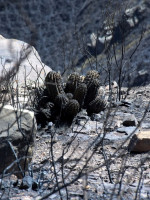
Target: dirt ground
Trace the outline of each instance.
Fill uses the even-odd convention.
[[[13,175],[0,179],[0,191],[1,199],[7,199],[14,200],[18,199],[25,200],[42,198],[47,199],[72,199],[70,200],[87,199],[96,200],[103,199],[140,199],[150,199],[150,175],[149,152],[145,153],[128,153],[128,145],[136,127],[124,127],[122,123],[124,118],[128,114],[134,114],[138,122],[138,126],[147,108],[147,111],[145,117],[142,121],[140,128],[150,130],[150,108],[146,107],[148,104],[150,97],[150,85],[144,87],[132,88],[129,93],[125,101],[129,104],[114,104],[110,111],[107,109],[99,114],[94,116],[93,119],[89,118],[84,110],[78,114],[71,127],[64,127],[56,128],[50,124],[43,129],[39,128],[36,136],[34,153],[30,169],[26,174],[26,177],[30,176],[29,180],[22,184],[25,187],[21,187],[22,180],[19,180]],[[125,128],[125,131],[118,131],[119,128]],[[109,117],[107,119],[107,113],[109,113]],[[126,91],[125,87],[122,91]]]

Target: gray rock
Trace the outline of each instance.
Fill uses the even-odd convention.
[[[128,135],[132,133],[136,128],[135,126],[131,127],[133,126],[129,127],[122,127],[117,129],[117,132],[122,133],[126,133]]]
[[[119,106],[123,106],[130,107],[131,106],[132,102],[131,100],[121,100],[121,105]]]
[[[140,153],[142,152],[146,152],[150,151],[150,130],[143,130],[138,133],[134,135],[133,136],[131,139],[129,144],[128,149],[130,152],[136,152]]]
[[[77,116],[77,118],[82,120],[86,120],[90,117],[87,116],[87,111],[85,109],[81,109],[83,110],[79,112]]]
[[[2,109],[0,113],[0,162],[0,173],[6,173],[12,171],[10,172],[15,173],[18,177],[22,176],[32,158],[32,155],[34,143],[34,138],[36,133],[37,127],[34,116],[34,113],[30,111],[26,110],[17,110],[12,107],[13,106],[7,105],[2,108]],[[14,172],[18,170],[18,173]]]
[[[91,117],[92,120],[96,121],[100,121],[101,117],[101,114],[93,114]]]
[[[121,139],[121,141],[127,138],[127,136],[126,135],[122,135],[122,133],[120,136],[118,135],[113,131],[114,132],[109,132],[109,134],[106,134],[104,138],[105,140],[116,141],[120,141]],[[103,134],[101,134],[100,138],[104,137],[103,136]]]
[[[141,125],[142,128],[145,129],[150,129],[150,123],[149,122],[145,122],[144,124],[144,121]]]
[[[116,81],[112,81],[111,84],[112,90],[114,88],[118,88],[118,85]],[[108,84],[105,88],[105,90],[109,90],[110,89]]]
[[[126,126],[137,126],[138,122],[134,115],[132,114],[128,115],[127,115],[123,121],[123,125]]]
[[[21,184],[19,188],[22,189],[27,189],[32,187],[33,179],[33,178],[29,176],[25,176],[23,179]]]
[[[35,189],[37,188],[37,184],[33,179],[31,176],[25,176],[22,181],[20,187],[19,185],[19,189],[30,189],[28,188],[32,189],[30,188]]]

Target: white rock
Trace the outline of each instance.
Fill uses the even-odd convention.
[[[112,90],[114,88],[118,88],[118,85],[116,81],[112,81],[111,84]],[[108,85],[104,88],[107,90],[109,90],[109,85]]]
[[[35,83],[38,80],[37,84],[42,85],[46,74],[50,71],[51,71],[51,68],[47,66],[43,63],[42,62],[38,53],[33,46],[30,46],[28,50],[25,49],[28,47],[28,44],[22,41],[21,41],[14,39],[7,39],[2,36],[0,36],[0,56],[1,60],[0,65],[0,76],[6,74],[19,60],[23,55],[28,54],[27,58],[22,61],[20,65],[19,71],[16,76],[15,76],[13,84],[15,88],[17,84],[20,86],[24,86],[27,84]],[[31,51],[28,56],[29,49]]]
[[[92,33],[90,36],[91,43],[94,48],[96,46],[97,36],[95,33]]]

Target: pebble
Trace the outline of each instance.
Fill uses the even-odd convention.
[[[101,114],[94,114],[91,116],[91,120],[96,121],[100,121],[101,118]]]

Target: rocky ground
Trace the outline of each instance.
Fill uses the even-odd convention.
[[[23,181],[18,179],[13,175],[5,177],[0,179],[0,191],[1,199],[8,199],[12,200],[21,199],[23,200],[41,198],[56,200],[54,199],[89,199],[93,200],[97,199],[150,199],[149,187],[150,188],[149,152],[141,153],[128,153],[128,147],[132,135],[141,130],[145,130],[150,131],[150,107],[147,108],[150,97],[150,85],[133,88],[127,92],[127,88],[122,88],[122,94],[125,99],[119,102],[114,102],[109,111],[109,108],[99,114],[93,115],[90,119],[85,110],[82,110],[77,116],[70,127],[62,127],[56,128],[51,122],[44,128],[38,127],[38,131],[36,136],[34,154],[30,168]],[[114,100],[116,96],[116,90],[114,87],[113,93]],[[60,192],[58,192],[57,181],[59,184]],[[108,89],[105,94],[108,95]]]
[[[44,63],[48,65],[53,69],[62,71],[67,69],[65,76],[72,71],[80,71],[83,75],[90,69],[97,69],[101,75],[100,79],[103,86],[108,84],[108,75],[111,74],[111,80],[115,80],[119,82],[118,77],[125,78],[124,86],[130,85],[135,86],[139,85],[141,87],[132,87],[128,92],[126,87],[122,88],[122,100],[116,102],[116,88],[113,89],[113,101],[109,110],[109,104],[105,111],[89,117],[84,109],[81,111],[74,120],[71,127],[56,127],[51,121],[46,127],[42,128],[38,124],[38,130],[36,135],[34,152],[32,161],[24,179],[18,179],[14,174],[9,174],[5,177],[0,176],[0,199],[20,200],[43,199],[69,199],[73,200],[86,199],[96,200],[103,199],[140,199],[150,199],[150,177],[149,152],[143,153],[145,147],[149,142],[149,136],[145,145],[140,147],[140,153],[136,152],[129,152],[128,149],[132,136],[136,133],[146,130],[150,133],[150,109],[148,105],[150,97],[149,53],[150,49],[149,43],[150,39],[149,35],[150,29],[150,5],[149,0],[134,0],[124,1],[124,4],[109,0],[95,1],[88,0],[60,1],[32,1],[27,0],[21,3],[18,1],[6,1],[2,0],[0,4],[0,21],[1,33],[4,37],[19,39],[33,45],[41,57],[36,56],[37,62],[35,58],[35,53],[31,53],[32,63],[22,63],[22,67],[30,70],[31,64],[33,70],[29,74],[32,80],[35,71],[39,74],[43,68]],[[15,61],[14,58],[18,59],[18,52],[24,43],[13,39],[8,48],[4,50],[4,38],[0,36],[1,47],[0,49],[1,67],[9,68]],[[18,108],[29,108],[28,104],[33,102],[33,95],[32,91],[33,87],[28,87],[27,91],[23,88],[13,91],[15,97],[11,103]],[[100,41],[110,34],[108,23],[104,24],[108,18],[112,20],[112,14],[116,14],[114,20],[115,28],[113,30],[116,35],[108,42],[108,47],[115,45],[116,55],[115,57],[111,48],[105,49],[104,43],[98,42],[98,46],[94,44],[93,35]],[[128,13],[124,27],[125,37],[124,43],[120,42],[117,30],[119,22],[123,13]],[[119,76],[120,65],[124,73]],[[100,51],[95,56],[95,47]],[[121,60],[122,51],[122,47],[124,47],[123,59]],[[23,80],[25,76],[19,75],[19,79]],[[106,87],[106,95],[108,98],[108,87]],[[0,93],[5,93],[6,89],[2,89]],[[10,55],[10,49],[14,54]],[[50,71],[47,66],[46,72]],[[116,58],[119,65],[116,65]],[[8,96],[7,101],[12,97]],[[5,50],[9,51],[9,56]],[[130,145],[130,151],[133,145]],[[121,66],[120,61],[123,61]]]

